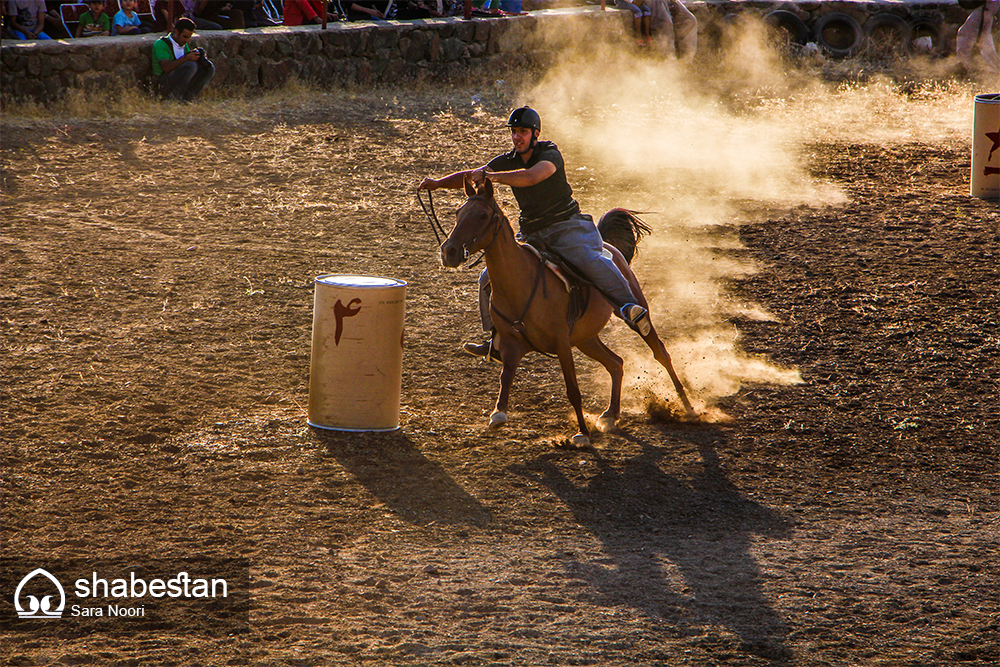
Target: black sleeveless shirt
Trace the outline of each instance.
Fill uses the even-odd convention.
[[[572,196],[572,190],[567,180],[563,159],[556,145],[549,141],[537,141],[530,158],[526,163],[514,151],[498,156],[489,162],[487,166],[492,171],[502,172],[530,168],[542,160],[555,164],[556,171],[546,179],[532,186],[519,188],[511,187],[520,209],[519,225],[521,234],[526,235],[534,233],[553,223],[564,221],[579,213],[580,209],[578,204]]]

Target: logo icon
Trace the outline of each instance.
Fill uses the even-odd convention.
[[[64,590],[60,582],[51,574],[42,568],[38,568],[31,572],[21,580],[15,591],[14,598],[14,603],[19,617],[23,619],[61,619],[66,599]],[[37,577],[44,583],[41,577],[48,579],[58,593],[59,601],[57,606],[53,608],[52,603],[54,595],[45,595],[25,594],[27,609],[22,605],[22,589]],[[50,586],[31,585],[28,590],[34,593],[40,593],[51,590]]]

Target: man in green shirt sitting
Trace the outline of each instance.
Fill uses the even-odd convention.
[[[215,75],[215,68],[201,49],[192,50],[189,44],[196,26],[190,18],[184,17],[178,19],[172,32],[154,42],[152,54],[152,72],[158,79],[158,88],[162,98],[191,102]]]

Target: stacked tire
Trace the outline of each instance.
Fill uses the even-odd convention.
[[[902,17],[894,14],[882,13],[869,18],[864,25],[865,38],[867,43],[866,54],[871,57],[876,58],[890,57],[896,55],[904,55],[910,52],[912,37],[912,30],[910,24]]]
[[[777,10],[766,15],[764,21],[777,42],[786,46],[795,45],[801,46],[807,43],[811,33],[801,18],[793,12],[785,10]]]
[[[831,57],[842,59],[862,55],[877,59],[900,56],[910,53],[914,44],[930,44],[934,50],[939,49],[942,32],[943,17],[939,12],[929,11],[915,12],[908,20],[899,14],[884,12],[869,17],[863,25],[851,15],[843,12],[829,12],[818,17],[810,29],[797,12],[786,10],[777,10],[764,15],[764,23],[769,30],[770,40],[780,48],[794,48],[803,46],[811,40]],[[716,41],[720,47],[727,39],[726,35],[739,31],[739,24],[745,17],[741,14],[729,14],[721,20]],[[983,0],[960,0],[960,2],[982,4]]]
[[[831,55],[836,58],[847,58],[856,55],[864,45],[864,32],[858,21],[848,14],[840,12],[832,12],[823,15],[815,22],[813,29],[814,41]]]
[[[896,14],[884,13],[874,15],[865,22],[864,27],[851,15],[841,12],[832,12],[820,16],[813,25],[812,39],[831,56],[837,58],[848,58],[864,53],[871,57],[882,57],[908,54],[914,41],[924,38],[935,48],[940,44],[943,18],[939,12],[917,12],[908,20]]]

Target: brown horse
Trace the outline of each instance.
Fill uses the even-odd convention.
[[[580,430],[571,440],[578,446],[589,445],[589,430],[585,422],[572,353],[573,346],[603,365],[613,379],[610,404],[598,421],[601,429],[612,428],[619,417],[623,361],[598,338],[613,313],[613,306],[592,286],[586,308],[572,326],[567,319],[569,295],[553,272],[545,267],[534,253],[517,242],[511,225],[495,200],[492,183],[487,179],[477,192],[469,179],[464,184],[469,200],[458,210],[455,228],[441,247],[442,264],[455,269],[471,253],[485,250],[485,259],[492,285],[491,310],[496,328],[495,346],[503,359],[499,394],[489,426],[498,426],[507,421],[507,408],[512,381],[519,362],[527,352],[534,350],[559,357],[569,397],[576,414]],[[600,226],[605,243],[619,269],[627,280],[640,305],[649,308],[629,264],[644,227],[631,213],[617,209],[604,217]],[[672,366],[670,358],[654,328],[643,338],[658,362],[665,367],[687,412],[693,412],[683,387]],[[613,217],[618,224],[604,222]]]

